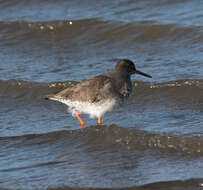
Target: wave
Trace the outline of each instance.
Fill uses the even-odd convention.
[[[133,99],[133,103],[142,103],[147,101],[156,102],[161,102],[161,100],[170,99],[176,100],[185,104],[202,105],[203,99],[203,80],[201,79],[192,80],[180,80],[161,83],[153,83],[134,81],[135,91],[135,98]],[[74,81],[67,81],[59,82],[43,83],[31,82],[19,80],[11,79],[13,80],[0,80],[0,98],[5,99],[20,99],[32,101],[42,99],[45,95],[58,92],[63,89],[74,86],[78,82]]]
[[[74,187],[61,187],[47,188],[47,190],[187,190],[185,189],[192,190],[198,190],[202,189],[203,179],[199,178],[194,178],[196,179],[179,180],[169,181],[157,182],[143,185],[139,186],[130,187],[120,188],[96,188],[88,187],[90,188]],[[10,189],[0,187],[0,190],[8,190]]]
[[[144,185],[140,186],[131,187],[121,188],[90,188],[64,187],[52,188],[48,188],[48,190],[176,190],[186,190],[184,189],[200,190],[202,187],[203,179],[189,179],[187,180],[180,180],[170,181],[158,182]]]
[[[190,42],[190,44],[201,42],[203,38],[201,30],[201,27],[195,26],[188,26],[173,24],[160,24],[155,21],[145,21],[129,23],[128,22],[112,21],[108,21],[97,19],[84,19],[80,20],[64,20],[41,22],[34,22],[18,21],[8,22],[0,21],[0,31],[2,35],[1,39],[6,45],[8,42],[8,40],[16,39],[16,42],[28,40],[38,39],[45,40],[54,34],[55,38],[63,39],[65,43],[72,41],[84,40],[89,43],[105,43],[114,42],[119,43],[125,41],[129,43],[140,42],[144,43],[163,39],[173,43],[177,41]]]
[[[203,156],[203,141],[202,137],[198,136],[173,136],[169,135],[152,133],[132,128],[125,128],[114,125],[100,127],[96,126],[87,127],[79,130],[59,131],[42,134],[33,134],[21,136],[5,137],[0,137],[1,146],[6,147],[9,141],[9,146],[15,147],[16,146],[21,146],[46,145],[48,146],[53,143],[58,144],[62,143],[62,147],[65,141],[69,142],[65,142],[66,146],[80,146],[80,148],[88,148],[93,146],[97,149],[101,150],[102,149],[106,150],[116,146],[120,146],[119,150],[125,149],[129,150],[140,149],[154,149],[162,152],[179,153],[183,155],[198,156]]]
[[[54,92],[56,92],[68,87],[70,87],[77,83],[78,82],[71,81],[61,82],[43,83],[31,82],[19,80],[12,79],[10,80],[0,80],[0,89],[1,87],[0,96],[2,98],[6,98],[25,99],[29,99],[31,100],[36,99],[40,99],[44,97],[44,95]]]
[[[140,186],[129,187],[121,188],[96,188],[88,187],[90,188],[74,187],[61,187],[47,188],[47,190],[187,190],[185,189],[192,190],[198,190],[202,189],[203,179],[199,178],[194,178],[196,179],[179,180],[169,181],[158,182],[147,184]],[[0,187],[0,190],[8,190],[10,189]]]

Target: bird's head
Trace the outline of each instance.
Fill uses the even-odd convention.
[[[121,73],[128,74],[126,75],[138,74],[142,75],[146,77],[152,78],[152,76],[142,72],[136,69],[135,65],[131,60],[127,59],[122,59],[120,60],[119,60],[115,68],[115,70]]]

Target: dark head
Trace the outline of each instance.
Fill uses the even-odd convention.
[[[131,60],[125,59],[121,59],[123,60],[119,60],[115,68],[116,71],[127,74],[127,75],[138,74],[142,75],[146,77],[152,78],[151,76],[136,69],[135,65]]]

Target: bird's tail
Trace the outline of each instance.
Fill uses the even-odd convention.
[[[47,100],[51,100],[54,96],[55,95],[52,94],[44,96],[44,99]]]

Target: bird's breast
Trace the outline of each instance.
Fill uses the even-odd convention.
[[[123,84],[120,90],[120,94],[125,98],[129,97],[132,91],[132,84],[131,83],[127,83],[127,82]]]

